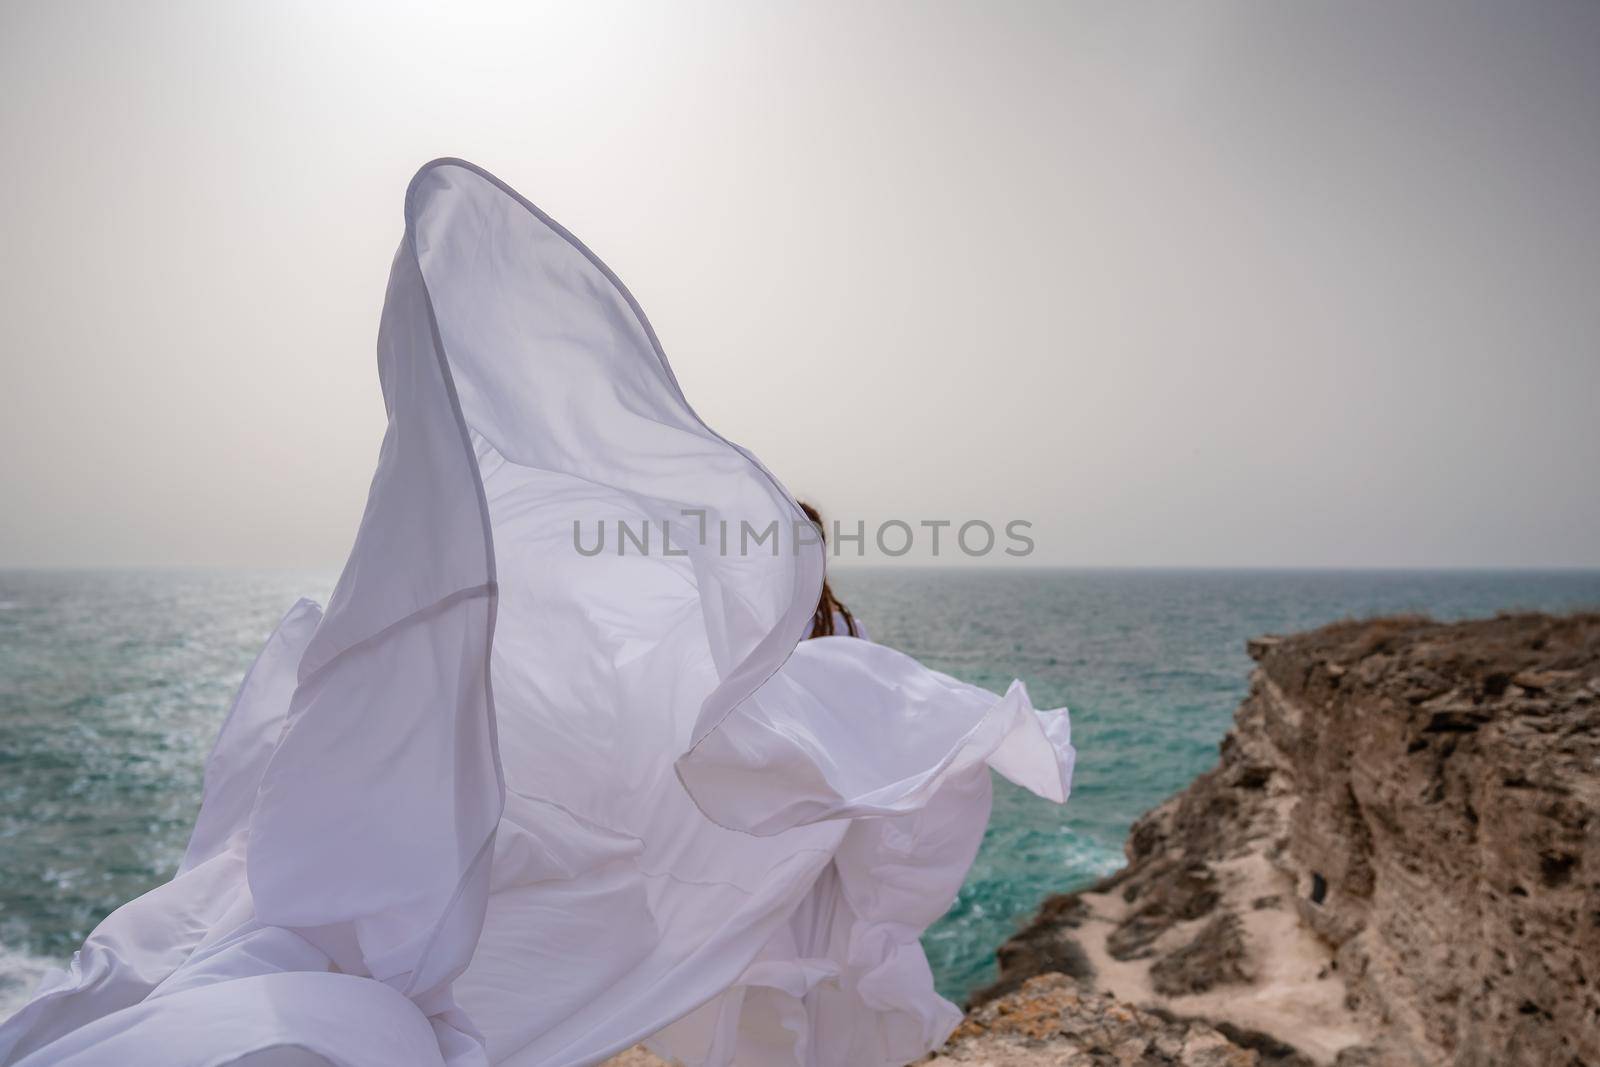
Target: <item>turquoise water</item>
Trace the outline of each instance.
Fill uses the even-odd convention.
[[[1452,619],[1514,608],[1557,610],[1600,605],[1600,573],[1449,573],[857,570],[835,574],[837,591],[868,623],[875,637],[952,674],[999,691],[1015,676],[1027,681],[1036,706],[1071,706],[1079,760],[1073,801],[1061,810],[1000,783],[989,835],[958,901],[925,940],[941,990],[957,1000],[991,976],[993,949],[1047,893],[1075,887],[1117,867],[1130,822],[1209,766],[1248,678],[1244,639],[1257,633],[1298,629],[1343,617],[1410,610]],[[169,877],[182,853],[200,794],[202,762],[239,679],[277,619],[299,594],[325,601],[333,573],[0,571],[0,1010],[23,994],[44,962],[64,960],[105,913]]]

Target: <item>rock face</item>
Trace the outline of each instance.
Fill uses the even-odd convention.
[[[925,1062],[940,1067],[1153,1067],[1257,1067],[1263,1062],[1257,1052],[1234,1043],[1215,1028],[1203,1022],[1177,1019],[1137,1009],[1104,995],[1086,991],[1066,976],[1054,974],[1028,979],[1017,991],[993,1000],[970,1012],[943,1051]]]
[[[1060,973],[1050,996],[1065,997],[1065,980],[1178,1019],[1203,1019],[1264,1064],[1600,1067],[1600,615],[1516,615],[1453,625],[1406,617],[1337,624],[1309,633],[1250,642],[1258,666],[1215,769],[1134,825],[1124,870],[1084,892],[1051,898],[1034,921],[1000,950],[1000,982],[977,996],[975,1018],[1042,994],[1027,978]],[[993,1064],[1080,1062],[991,1058]],[[1189,1063],[1157,1058],[1085,1062]]]

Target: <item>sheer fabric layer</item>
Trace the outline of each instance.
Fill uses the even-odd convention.
[[[902,654],[849,637],[803,641],[821,584],[822,558],[789,494],[751,455],[709,430],[687,404],[637,303],[577,240],[477,167],[449,159],[425,166],[412,184],[380,329],[379,362],[389,422],[357,542],[325,613],[306,601],[292,608],[246,678],[215,744],[191,847],[175,879],[108,916],[72,962],[0,1029],[0,1063],[100,1065],[261,1063],[578,1065],[596,1063],[642,1039],[686,1064],[797,1067],[908,1064],[942,1042],[960,1014],[936,995],[917,937],[953,901],[988,821],[990,767],[1050,799],[1066,800],[1072,754],[1065,711],[1037,713],[1019,683],[1001,697],[928,670]],[[736,550],[744,526],[776,538],[752,551]],[[603,528],[612,540],[593,556],[577,549]]]

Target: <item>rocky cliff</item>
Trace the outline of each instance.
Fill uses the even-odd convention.
[[[1454,625],[1407,617],[1335,624],[1303,635],[1253,640],[1249,650],[1258,665],[1216,768],[1134,825],[1125,869],[1087,891],[1048,899],[1036,919],[1000,950],[1001,981],[975,998],[978,1005],[946,1056],[986,1057],[988,1063],[1230,1063],[1600,1067],[1600,616],[1510,615]],[[1089,1051],[1063,1034],[988,1033],[981,1020],[1042,1011],[1065,1019],[1084,1005],[1139,1007],[1143,1019],[1198,1028],[1194,1054],[1160,1056],[1101,1042]],[[1071,1011],[1044,1006],[1069,994],[1080,995]],[[1048,989],[1027,979],[1057,974]],[[1015,1058],[1024,1045],[1041,1059]]]

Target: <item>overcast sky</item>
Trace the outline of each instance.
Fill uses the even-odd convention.
[[[494,171],[579,235],[623,278],[650,315],[689,398],[712,426],[758,453],[789,486],[841,519],[1032,520],[1038,563],[1111,565],[1600,566],[1600,4],[1159,3],[451,5],[7,2],[0,6],[0,361],[0,564],[338,565],[349,548],[384,426],[373,342],[408,177],[430,157],[461,155]]]

